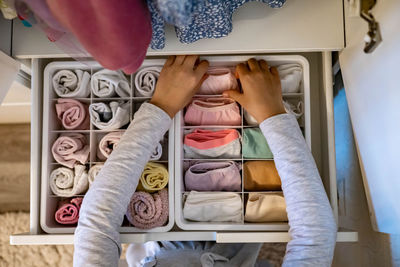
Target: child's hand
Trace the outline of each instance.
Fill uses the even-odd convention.
[[[151,103],[161,108],[172,118],[174,117],[176,113],[187,105],[195,94],[206,77],[206,73],[209,65],[208,61],[202,61],[198,63],[199,56],[190,55],[188,56],[170,56],[165,63],[158,80],[154,94],[150,102]]]
[[[246,110],[260,123],[266,119],[275,115],[285,113],[285,111],[282,100],[282,93],[279,74],[276,68],[274,67],[269,68],[267,62],[263,60],[258,61],[253,58],[248,60],[247,64],[242,63],[237,66],[236,70],[242,86],[243,94],[235,90],[224,91],[223,96],[232,98],[241,104],[245,110]]]

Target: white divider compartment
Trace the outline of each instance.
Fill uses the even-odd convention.
[[[109,131],[99,130],[91,124],[89,130],[64,130],[56,115],[54,105],[59,97],[54,92],[52,84],[52,76],[59,70],[65,69],[72,70],[78,69],[88,71],[91,75],[102,68],[97,62],[87,62],[87,64],[69,61],[65,62],[58,61],[49,63],[46,67],[44,72],[43,111],[43,131],[42,160],[40,218],[40,224],[42,229],[46,232],[52,234],[61,234],[74,233],[76,226],[71,226],[58,224],[55,220],[54,215],[59,201],[64,199],[53,194],[49,186],[49,179],[51,171],[62,166],[54,160],[51,151],[51,147],[58,136],[63,133],[72,132],[77,132],[85,135],[90,146],[90,150],[89,161],[86,165],[88,171],[91,166],[101,163],[96,155],[98,144],[101,138],[108,133],[113,131]],[[164,137],[162,158],[158,161],[154,161],[164,165],[168,168],[169,176],[168,190],[169,194],[169,218],[168,223],[164,226],[145,230],[134,227],[125,218],[123,224],[120,228],[120,233],[151,232],[166,232],[172,229],[174,222],[174,122],[168,132]],[[104,101],[106,102],[122,100],[130,103],[130,122],[141,104],[150,99],[149,97],[136,97],[134,94],[134,80],[135,74],[126,76],[130,82],[132,90],[130,97],[98,98],[91,93],[87,98],[77,98],[75,99],[88,105],[92,103]],[[148,66],[162,66],[166,60],[161,59],[153,60],[149,59],[143,63],[142,68]],[[115,131],[125,131],[129,124],[124,127]]]
[[[242,122],[241,126],[185,126],[183,117],[184,115],[183,111],[179,112],[175,118],[175,172],[176,176],[175,187],[175,219],[177,226],[184,230],[231,231],[287,231],[289,228],[288,223],[284,222],[256,223],[242,222],[244,223],[216,222],[198,222],[186,220],[183,216],[183,209],[185,196],[188,192],[184,190],[184,175],[187,168],[187,162],[193,159],[186,159],[183,150],[183,139],[185,134],[197,128],[214,130],[219,129],[225,129],[229,128],[238,130],[242,137],[244,128],[254,128],[259,126],[251,126],[246,124],[243,114],[244,110],[241,107]],[[310,81],[309,64],[306,58],[297,55],[267,56],[255,56],[250,55],[246,56],[218,56],[202,57],[202,59],[206,59],[210,62],[210,66],[234,67],[239,63],[244,62],[253,57],[266,60],[270,66],[277,66],[282,64],[297,63],[301,65],[303,70],[303,78],[300,87],[300,93],[283,94],[283,99],[290,102],[294,103],[301,100],[304,104],[304,114],[298,121],[304,135],[306,142],[311,150],[311,125],[310,102]],[[244,176],[242,170],[242,188],[241,192],[236,192],[242,197],[243,213],[246,208],[246,201],[250,192],[244,190]],[[258,160],[256,159],[247,159],[242,157],[238,159],[194,159],[201,161],[211,161],[232,160],[243,164],[247,161]],[[265,191],[261,193],[273,193],[270,191]]]

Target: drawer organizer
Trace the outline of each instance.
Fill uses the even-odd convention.
[[[246,161],[263,160],[269,159],[248,159],[244,158],[242,153],[240,158],[201,158],[190,158],[186,157],[183,147],[184,136],[196,129],[218,130],[227,129],[235,129],[243,136],[244,129],[253,128],[257,128],[259,125],[253,126],[249,125],[244,118],[244,111],[242,107],[240,109],[242,119],[240,126],[220,126],[216,125],[204,126],[191,126],[185,125],[183,111],[179,112],[175,119],[175,201],[175,219],[178,226],[184,230],[209,230],[232,231],[282,231],[290,229],[287,222],[251,223],[243,221],[239,223],[225,222],[198,222],[185,219],[183,213],[184,203],[189,191],[185,191],[184,179],[185,173],[188,168],[193,162],[216,161],[233,161],[238,163],[242,166]],[[275,66],[294,63],[299,64],[302,68],[302,79],[300,83],[300,89],[298,93],[293,93],[283,94],[283,99],[288,102],[295,105],[301,100],[304,104],[303,109],[304,113],[298,120],[307,144],[311,149],[310,106],[310,78],[308,61],[303,56],[256,56],[257,59],[263,59],[267,61],[270,66]],[[210,62],[210,66],[234,68],[239,63],[246,61],[253,56],[232,56],[226,57],[223,56],[219,57],[204,57]],[[241,174],[241,191],[235,192],[240,196],[242,203],[243,218],[244,218],[247,200],[250,192],[244,189],[244,172],[242,169]],[[251,193],[261,193],[265,194],[278,193],[282,191],[273,191],[257,192],[251,191]],[[218,192],[206,192],[213,194],[218,194]],[[199,98],[207,96],[204,95],[198,95]],[[217,97],[213,94],[212,97]]]
[[[59,70],[74,70],[78,69],[87,71],[92,75],[103,68],[95,62],[88,62],[87,65],[77,62],[52,62],[45,67],[43,81],[44,81],[43,102],[43,135],[42,158],[41,191],[41,204],[40,223],[43,230],[48,233],[58,234],[65,233],[73,233],[75,229],[76,225],[63,225],[56,222],[55,218],[55,214],[59,201],[65,199],[54,194],[50,188],[49,182],[50,174],[53,170],[62,166],[55,161],[51,152],[52,145],[60,134],[67,133],[81,133],[87,138],[90,149],[89,160],[86,165],[86,170],[95,165],[100,163],[105,160],[99,159],[97,155],[98,144],[103,136],[110,132],[124,132],[129,124],[128,124],[117,130],[112,131],[100,130],[90,123],[90,130],[64,130],[57,116],[55,110],[55,104],[58,98],[53,89],[52,82],[53,75]],[[173,227],[174,222],[174,128],[172,125],[161,143],[163,150],[161,158],[157,162],[162,164],[168,169],[169,175],[169,182],[167,186],[169,194],[169,218],[168,223],[164,226],[145,230],[136,228],[125,218],[123,224],[120,229],[120,233],[139,232],[167,232]],[[80,102],[88,105],[97,102],[124,101],[129,103],[129,117],[131,122],[135,113],[139,108],[141,104],[150,99],[150,97],[135,96],[134,83],[135,73],[127,77],[132,89],[129,97],[124,97],[98,98],[91,92],[87,98],[75,98]],[[162,66],[165,60],[146,60],[142,66],[142,68],[149,66]],[[73,197],[84,197],[84,195],[77,195]]]

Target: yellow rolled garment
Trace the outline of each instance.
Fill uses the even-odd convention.
[[[249,198],[247,202],[245,216],[245,221],[250,222],[281,222],[288,221],[286,209],[286,204],[282,193],[249,193]]]
[[[138,186],[138,190],[142,190],[149,192],[153,192],[158,191],[166,187],[167,183],[168,185],[169,176],[167,168],[163,165],[158,163],[150,162],[148,162],[145,167],[143,172],[140,178],[140,182]]]

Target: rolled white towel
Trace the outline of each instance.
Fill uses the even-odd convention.
[[[56,169],[51,172],[50,177],[50,187],[53,193],[58,196],[63,197],[71,197],[75,195],[84,194],[87,190],[89,185],[88,178],[88,174],[84,165],[75,165],[74,170],[65,167],[61,167]]]
[[[150,157],[150,160],[156,161],[160,159],[162,155],[162,147],[161,143],[158,143],[156,147]]]
[[[105,165],[103,164],[98,164],[93,166],[92,166],[89,171],[88,176],[89,186],[91,186],[95,179],[98,174],[103,166]]]
[[[147,67],[143,68],[136,73],[135,78],[135,94],[136,96],[145,97],[150,97],[153,95],[156,85],[158,79],[162,68],[161,66],[150,66],[152,67]]]
[[[93,74],[91,81],[91,88],[94,95],[101,98],[113,97],[117,95],[120,97],[130,97],[131,93],[131,88],[129,82],[121,71],[115,71],[104,69]]]
[[[298,102],[297,105],[295,105],[287,101],[283,101],[283,103],[286,113],[294,115],[298,120],[304,113],[304,103],[301,101]],[[247,123],[249,125],[253,126],[258,125],[258,123],[254,117],[248,113],[245,109],[244,114],[244,116]]]
[[[54,90],[59,97],[67,98],[87,98],[90,94],[90,89],[89,87],[90,75],[88,72],[80,70],[60,70],[53,76],[52,81],[53,86]]]
[[[92,103],[89,107],[89,111],[90,115],[91,123],[99,129],[104,130],[115,130],[120,128],[128,123],[129,123],[129,108],[130,106],[128,102],[119,102],[113,101],[108,104],[101,102],[96,103]]]
[[[293,63],[294,64],[285,64],[278,66],[276,66],[280,76],[282,91],[284,93],[298,93],[300,90],[300,83],[302,80],[303,73],[301,65]]]

